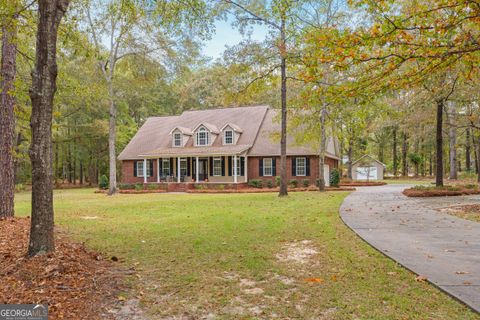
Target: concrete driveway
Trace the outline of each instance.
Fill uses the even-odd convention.
[[[340,215],[344,222],[362,238],[378,250],[417,274],[424,276],[432,283],[463,302],[480,313],[480,223],[464,220],[441,212],[437,209],[459,204],[480,203],[480,195],[460,197],[410,198],[406,197],[401,193],[408,185],[387,185],[378,187],[367,187],[359,188],[346,198],[340,209]]]

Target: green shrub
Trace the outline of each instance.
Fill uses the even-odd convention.
[[[474,184],[466,184],[464,187],[467,189],[478,189],[478,185]]]
[[[139,191],[144,189],[144,188],[143,184],[139,183],[136,183],[134,189],[135,187],[135,190]]]
[[[217,190],[225,190],[225,188],[226,188],[224,184],[218,184],[220,185],[216,185],[215,188]]]
[[[459,178],[460,180],[469,179],[474,179],[476,178],[476,174],[474,170],[468,170],[464,171],[459,174]]]
[[[248,182],[248,186],[256,188],[262,188],[263,186],[262,180],[257,179],[253,179],[249,181]]]
[[[276,176],[275,179],[275,184],[278,188],[279,187],[281,182],[281,178],[280,176]]]
[[[297,188],[298,186],[298,180],[292,179],[294,180],[290,180],[289,183],[289,185],[293,188]]]
[[[206,189],[206,186],[202,184],[194,184],[194,188],[197,190],[201,190]]]
[[[109,185],[109,181],[106,175],[102,175],[100,178],[99,183],[99,188],[103,190],[104,190],[108,189]]]
[[[306,179],[305,179],[303,180],[302,181],[303,187],[309,187],[310,183],[310,180]]]
[[[266,181],[266,186],[269,188],[273,188],[274,184],[275,183],[271,180],[267,180],[269,181]]]
[[[335,187],[339,187],[340,179],[340,171],[339,173],[338,169],[333,169],[330,176],[330,186]]]
[[[135,189],[135,184],[127,183],[120,183],[122,184],[118,184],[118,188],[121,190],[131,190]]]
[[[147,189],[150,190],[154,190],[158,189],[158,185],[154,183],[155,184],[147,184]]]
[[[449,191],[460,191],[460,188],[456,186],[448,186],[445,188]]]

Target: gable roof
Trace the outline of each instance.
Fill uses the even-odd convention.
[[[222,131],[227,127],[228,127],[232,128],[235,132],[240,133],[244,132],[243,131],[240,127],[232,123],[228,123],[226,124],[219,130]]]
[[[386,165],[373,157],[367,154],[364,155],[352,163],[352,166],[361,161],[361,160],[365,158],[369,158],[375,162],[376,162],[380,164],[385,167],[386,167]]]
[[[205,122],[201,122],[203,123],[200,123],[196,126],[195,127],[192,131],[194,132],[199,128],[202,126],[206,128],[211,132],[217,134],[219,134],[220,131],[218,130],[217,126],[214,125],[210,123]]]
[[[119,155],[119,160],[133,160],[147,157],[154,158],[159,157],[182,156],[246,154],[254,156],[280,156],[279,136],[281,127],[278,115],[280,114],[278,110],[261,105],[262,106],[240,107],[200,110],[186,111],[177,116],[157,117],[149,118]],[[217,137],[210,146],[194,146],[192,132],[201,125],[206,127],[213,132],[219,132],[217,128],[224,128],[228,126],[240,133],[235,145],[223,145],[223,138]],[[287,155],[318,155],[318,146],[313,144],[296,144],[293,135],[287,135]],[[182,147],[173,147],[171,133],[177,129],[188,134],[186,144]],[[328,138],[326,156],[338,160],[338,147],[334,138]]]
[[[261,105],[255,106],[184,111],[181,115],[166,117],[153,117],[148,119],[130,142],[118,156],[119,160],[137,159],[141,159],[141,155],[146,156],[147,154],[152,157],[159,156],[160,152],[167,154],[173,153],[178,154],[179,150],[187,151],[188,148],[193,148],[198,154],[207,152],[213,152],[217,153],[223,150],[227,155],[232,153],[238,150],[230,146],[224,146],[221,138],[216,138],[213,142],[211,146],[193,147],[193,137],[189,137],[184,147],[172,147],[172,138],[169,134],[174,127],[194,128],[200,124],[207,124],[215,126],[217,128],[222,127],[228,123],[234,123],[238,126],[243,129],[243,134],[239,136],[236,146],[252,146],[260,128],[261,124],[269,107]]]
[[[189,136],[193,135],[192,129],[191,131],[189,128],[186,128],[181,126],[177,126],[175,127],[171,130],[169,134],[171,134],[176,130],[180,131],[182,134],[187,135],[191,135]]]

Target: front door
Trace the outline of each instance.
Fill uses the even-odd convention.
[[[199,159],[199,181],[205,181],[208,177],[208,160],[206,159]]]
[[[199,173],[199,181],[197,182],[204,181],[208,178],[208,158],[203,158],[205,159],[199,159],[199,165],[198,163]],[[193,158],[192,165],[192,178],[195,179],[196,177],[196,167],[195,158]]]

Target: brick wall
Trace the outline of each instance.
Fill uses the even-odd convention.
[[[121,182],[124,183],[143,183],[145,178],[141,177],[135,177],[134,174],[134,165],[135,161],[131,160],[125,160],[127,161],[122,161],[122,173]],[[153,159],[153,172],[151,176],[146,180],[149,182],[156,182],[157,180],[157,163],[156,159]]]
[[[292,176],[292,161],[295,157],[287,156],[287,180],[300,180],[298,181],[309,179],[311,184],[314,184],[318,178],[319,167],[318,162],[318,156],[305,156],[310,159],[310,176]],[[261,176],[259,170],[260,162],[264,157],[254,157],[248,157],[248,180],[256,179],[260,179],[266,181],[270,180],[275,181],[275,176],[271,177]],[[338,168],[338,160],[326,158],[325,162],[330,168],[330,173],[333,168]],[[275,158],[276,162],[276,176],[280,176],[280,157],[271,157],[271,158]],[[270,157],[265,157],[266,158],[270,158]]]

